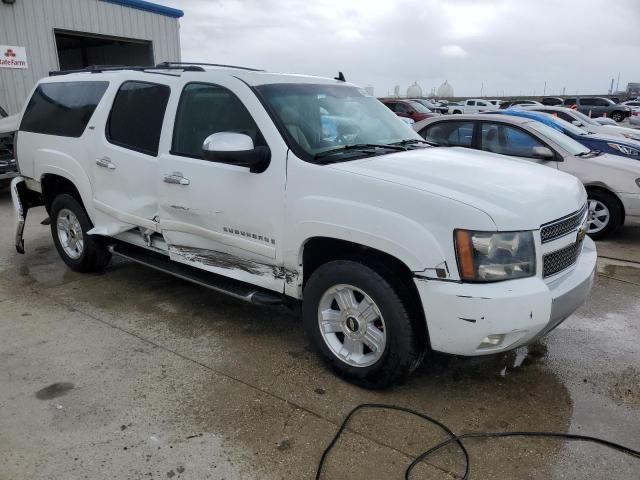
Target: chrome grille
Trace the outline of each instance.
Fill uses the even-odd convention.
[[[543,278],[556,274],[568,268],[572,265],[576,263],[578,257],[581,251],[582,244],[581,240],[558,250],[543,255]]]
[[[543,244],[561,237],[578,228],[581,224],[587,209],[587,203],[579,210],[569,215],[545,224],[541,226],[541,241]]]

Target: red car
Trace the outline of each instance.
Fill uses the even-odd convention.
[[[380,101],[399,116],[413,119],[416,122],[439,115],[438,113],[433,112],[428,108],[420,103],[412,100],[394,99],[381,99]]]

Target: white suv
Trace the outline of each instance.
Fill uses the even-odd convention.
[[[271,304],[301,300],[305,329],[324,358],[343,376],[364,387],[381,388],[408,376],[429,349],[469,356],[504,351],[529,342],[551,330],[583,303],[592,287],[596,258],[594,243],[584,235],[586,191],[575,177],[525,162],[507,161],[496,155],[462,149],[432,148],[375,98],[346,81],[306,76],[275,74],[234,67],[171,64],[149,69],[108,70],[53,76],[38,83],[21,116],[16,148],[21,175],[11,185],[18,221],[16,245],[23,252],[22,231],[27,208],[44,204],[50,216],[53,239],[63,261],[75,271],[100,270],[114,253],[254,303]]]

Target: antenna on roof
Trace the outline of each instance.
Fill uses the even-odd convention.
[[[345,76],[344,76],[343,72],[340,71],[337,77],[334,77],[334,79],[339,81],[346,82]]]

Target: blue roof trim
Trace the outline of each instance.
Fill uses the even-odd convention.
[[[184,12],[181,10],[168,7],[143,0],[100,0],[105,2],[120,5],[131,8],[147,11],[174,18],[180,18],[184,16]]]

